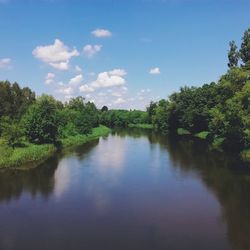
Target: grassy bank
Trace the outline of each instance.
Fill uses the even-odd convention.
[[[0,168],[12,168],[25,169],[36,166],[47,159],[54,154],[58,150],[55,146],[51,144],[47,144],[39,145],[27,143],[25,142],[21,147],[17,147],[14,149],[5,145],[0,145],[0,156],[1,154],[0,163]],[[72,146],[80,145],[108,134],[110,131],[110,129],[104,126],[100,126],[93,129],[91,134],[87,135],[81,135],[73,136],[66,138],[62,140],[62,147],[64,148]]]
[[[56,148],[54,145],[50,144],[37,145],[33,144],[25,143],[22,147],[17,147],[14,149],[10,148],[12,147],[4,146],[0,146],[0,152],[1,156],[0,161],[0,168],[8,168],[12,167],[16,168],[20,167],[21,168],[28,168],[32,165],[36,163],[38,164],[39,163],[47,159],[56,152]]]
[[[99,138],[99,137],[107,135],[111,130],[110,129],[102,125],[98,127],[93,129],[91,134],[87,135],[79,135],[68,137],[64,139],[62,139],[62,146],[63,148],[68,147],[80,145],[95,139]]]
[[[151,124],[129,124],[128,127],[133,128],[150,129],[153,129],[153,125]]]

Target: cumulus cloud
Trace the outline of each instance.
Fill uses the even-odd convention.
[[[160,68],[159,67],[155,67],[155,68],[150,69],[149,73],[155,75],[160,74]]]
[[[81,85],[79,89],[81,93],[82,92],[94,92],[96,89],[103,88],[122,87],[121,86],[125,87],[122,90],[123,92],[128,89],[124,86],[123,86],[126,82],[125,78],[124,78],[126,75],[127,74],[125,70],[121,69],[113,69],[115,70],[107,71],[106,71],[99,73],[96,80],[87,84]]]
[[[0,69],[6,69],[10,68],[11,64],[11,59],[9,58],[4,58],[0,59]]]
[[[79,56],[79,53],[75,48],[71,50],[61,41],[57,38],[52,45],[38,46],[33,50],[32,54],[37,58],[55,68],[59,70],[68,70],[69,68],[69,62],[72,57]]]
[[[79,90],[81,91],[79,92],[93,92],[95,89],[87,84],[83,84],[85,85],[80,86]]]
[[[70,79],[69,84],[72,85],[76,85],[80,84],[83,79],[83,75],[81,74],[78,75]]]
[[[112,32],[106,29],[97,29],[93,31],[92,30],[92,35],[94,35],[94,36],[99,38],[110,37],[112,36]]]
[[[73,94],[74,91],[72,87],[66,86],[64,85],[60,87],[57,91],[58,93],[69,96],[69,95]]]
[[[114,102],[114,104],[121,104],[126,102],[126,100],[122,98],[117,98]]]
[[[55,76],[55,74],[53,73],[48,73],[46,77],[45,82],[47,84],[51,84],[55,82],[54,80]]]
[[[84,45],[83,52],[86,56],[90,58],[97,54],[97,53],[101,51],[102,45],[91,45],[89,44],[85,46]]]
[[[108,72],[107,71],[99,73],[97,78],[96,81],[92,82],[91,85],[92,87],[97,88],[104,88],[118,86],[124,85],[126,82],[126,81],[124,77],[127,74],[126,71],[125,71],[121,69],[116,69]]]
[[[127,75],[127,72],[123,69],[115,69],[111,71],[109,71],[109,74],[114,76],[118,76],[122,77]]]

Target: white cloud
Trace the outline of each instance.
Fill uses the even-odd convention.
[[[127,73],[124,69],[115,69],[111,71],[108,73],[111,75],[113,75],[122,77],[128,74]]]
[[[80,92],[93,92],[94,90],[95,89],[87,84],[83,84],[85,85],[80,86],[80,89],[79,87]]]
[[[58,93],[69,96],[70,95],[74,92],[73,88],[71,87],[65,86],[61,86],[57,91]]]
[[[59,70],[68,70],[69,68],[69,62],[72,57],[79,56],[79,52],[74,48],[74,49],[70,51],[70,50],[63,42],[58,39],[56,39],[52,45],[38,46],[33,50],[32,54],[37,58],[55,68]]]
[[[125,78],[123,77],[127,74],[125,70],[118,69],[114,69],[114,70],[107,72],[106,71],[104,72],[99,73],[97,78],[96,81],[92,82],[91,85],[94,88],[104,88],[118,86],[124,85],[126,82]]]
[[[92,30],[92,35],[94,35],[96,37],[100,38],[107,37],[111,37],[112,35],[111,31],[110,31],[106,29],[97,29],[93,31]]]
[[[113,91],[112,89],[111,91],[111,95],[115,97],[120,97],[126,94],[128,89],[126,89],[128,88],[124,86],[122,87],[117,88]]]
[[[10,68],[11,64],[11,59],[9,58],[4,58],[0,59],[0,69],[6,69]]]
[[[81,67],[77,65],[75,67],[76,72],[82,72],[83,71]]]
[[[83,51],[86,56],[90,58],[97,54],[97,53],[101,51],[102,46],[100,45],[93,45],[87,44],[89,45],[84,46]]]
[[[76,85],[80,84],[83,79],[83,75],[81,74],[78,75],[70,79],[69,84],[72,85]]]
[[[115,100],[114,103],[115,104],[121,104],[126,102],[123,98],[119,98]]]
[[[100,97],[104,97],[108,95],[106,94],[109,93],[113,96],[118,97],[120,97],[127,92],[127,87],[123,86],[126,82],[124,76],[127,74],[125,70],[121,69],[114,69],[114,70],[102,72],[98,74],[97,78],[95,81],[85,84],[84,84],[79,87],[79,91],[87,93],[88,92],[93,92],[100,88],[111,88],[115,87],[115,89],[108,89],[106,93],[100,92],[95,95],[97,95],[99,99],[98,99],[100,102]]]
[[[155,68],[150,69],[149,73],[152,74],[156,75],[159,74],[160,74],[160,68],[159,67],[155,67]]]
[[[46,77],[45,82],[47,84],[51,84],[55,82],[54,80],[55,76],[55,74],[53,73],[48,73]]]
[[[52,63],[49,63],[49,65],[59,70],[65,71],[69,69],[69,61],[64,62]]]

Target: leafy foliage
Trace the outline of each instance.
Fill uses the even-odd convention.
[[[230,68],[226,74],[221,77],[218,83],[205,84],[201,87],[182,87],[179,92],[171,94],[168,100],[162,100],[156,103],[151,102],[147,110],[150,119],[154,125],[160,130],[164,132],[173,132],[188,131],[197,136],[204,138],[209,138],[215,146],[222,145],[225,149],[235,150],[239,150],[250,147],[250,70],[248,66],[250,62],[250,28],[244,34],[241,47],[240,54],[237,50],[237,45],[233,42],[230,43],[230,50],[228,55]],[[239,54],[244,64],[237,67]]]

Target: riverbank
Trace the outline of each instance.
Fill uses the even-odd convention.
[[[10,147],[2,145],[0,147],[0,153],[1,157],[0,160],[0,168],[6,168],[27,169],[38,166],[41,163],[46,160],[54,154],[58,149],[57,147],[52,144],[44,144],[40,145],[32,144],[24,142],[22,146],[14,149]],[[104,126],[100,126],[93,129],[91,134],[87,135],[78,135],[69,137],[61,140],[61,148],[67,148],[73,146],[77,146],[106,135],[112,130]]]
[[[182,128],[178,128],[177,130],[177,134],[180,136],[190,136],[195,137],[202,140],[208,140],[209,136],[209,132],[207,131],[203,131],[199,133],[193,134],[187,130]],[[221,146],[224,140],[223,138],[215,138],[211,143],[211,148],[214,149],[218,150],[222,150],[222,148]],[[240,152],[239,151],[241,158],[245,161],[246,161],[250,162],[250,149],[245,149]]]
[[[130,128],[134,128],[149,129],[153,129],[154,128],[152,124],[129,124],[128,127]]]

